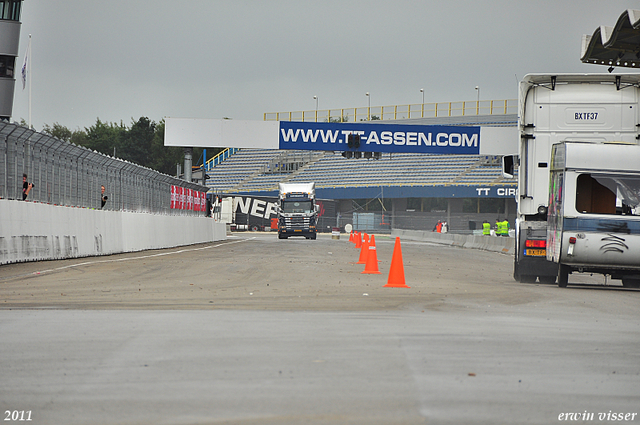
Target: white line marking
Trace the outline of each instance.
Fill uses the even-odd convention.
[[[70,268],[101,263],[117,262],[142,259],[189,252],[209,249],[247,241],[255,239],[257,237],[250,237],[252,238],[223,243],[211,246],[187,249],[183,249],[176,251],[160,253],[135,257],[90,261],[46,270],[33,272],[30,274],[35,275],[39,275],[56,271],[64,270]]]

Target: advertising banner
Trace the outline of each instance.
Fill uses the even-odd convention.
[[[342,123],[288,122],[280,121],[279,144],[279,149],[322,150],[340,151],[351,150],[365,152],[423,153],[446,154],[479,154],[480,140],[480,127],[420,125],[411,125],[358,123]],[[347,139],[350,134],[360,135],[359,146],[355,148],[347,146]]]
[[[174,209],[191,210],[200,212],[201,211],[206,211],[206,192],[201,192],[194,190],[173,185],[171,187],[171,197],[170,208]]]
[[[354,149],[347,144],[347,139],[350,134],[360,135],[360,145],[356,150],[365,152],[504,155],[518,152],[519,135],[515,123],[506,126],[484,125],[439,125],[387,123],[383,121],[339,122],[255,121],[173,118],[166,117],[164,146],[248,148],[345,151]]]

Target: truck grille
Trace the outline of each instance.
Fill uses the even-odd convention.
[[[310,218],[308,217],[286,217],[285,220],[285,224],[287,228],[305,228],[305,229],[309,228],[310,222]]]

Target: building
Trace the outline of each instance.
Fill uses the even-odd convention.
[[[22,0],[0,0],[0,119],[8,120],[12,116],[13,101],[16,77],[19,73],[19,68],[16,63],[16,59],[18,55],[19,41],[21,24],[20,19],[22,4]]]

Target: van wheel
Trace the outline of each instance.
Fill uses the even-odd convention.
[[[558,287],[564,288],[567,287],[568,283],[568,277],[570,273],[570,270],[568,266],[561,264],[560,264],[558,268],[558,275],[557,279]]]
[[[311,239],[314,240],[316,239],[316,234],[315,233],[311,235]]]

